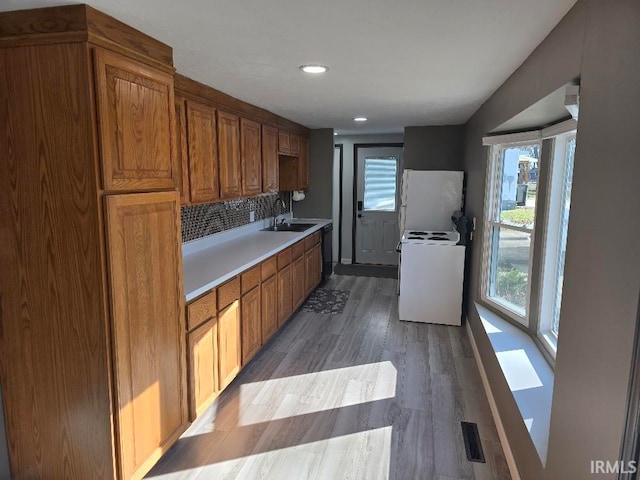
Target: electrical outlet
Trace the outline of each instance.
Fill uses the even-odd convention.
[[[251,222],[255,222],[255,210],[254,212],[253,210],[249,212],[249,221]]]

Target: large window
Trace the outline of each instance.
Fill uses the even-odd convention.
[[[483,261],[482,299],[507,317],[525,326],[533,337],[537,337],[550,354],[554,357],[560,329],[564,272],[568,236],[574,161],[576,146],[575,121],[571,120],[544,130],[519,134],[485,138],[485,145],[491,145],[487,182],[485,229]]]
[[[502,145],[494,149],[492,167],[490,171],[490,193],[487,216],[488,230],[487,274],[485,296],[515,319],[526,324],[528,316],[532,251],[532,242],[535,226],[535,217],[537,193],[537,182],[540,158],[540,142],[533,143]]]

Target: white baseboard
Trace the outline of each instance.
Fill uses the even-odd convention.
[[[474,355],[480,374],[483,386],[487,397],[499,438],[501,442],[508,467],[513,480],[521,480],[513,454],[502,422],[500,417],[495,399],[489,385],[488,378],[481,359],[479,353],[468,319],[466,319],[466,328],[471,344]]]
[[[340,262],[340,263],[345,264],[352,264],[352,259],[350,258],[342,258]]]

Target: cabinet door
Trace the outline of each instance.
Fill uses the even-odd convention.
[[[262,328],[262,344],[266,343],[269,339],[278,329],[278,312],[277,308],[278,302],[277,291],[277,276],[273,275],[263,282],[261,286],[262,308],[261,314],[262,320],[261,324]]]
[[[263,192],[277,192],[279,189],[279,169],[278,146],[278,132],[277,128],[266,125],[262,125],[262,188]]]
[[[298,257],[292,264],[292,301],[294,310],[298,308],[303,302],[305,298],[305,259],[304,254]]]
[[[311,249],[305,252],[305,296],[307,296],[313,291],[314,285],[313,286],[314,278],[314,251],[312,247]]]
[[[241,329],[242,343],[242,364],[245,366],[258,351],[262,344],[261,305],[261,288],[258,286],[242,296],[241,303],[241,311],[242,325]]]
[[[291,266],[289,264],[277,273],[278,280],[278,327],[283,325],[292,313],[292,303],[291,280]]]
[[[300,152],[300,138],[298,135],[294,134],[290,134],[290,146],[289,151],[291,156],[298,156]]]
[[[175,137],[175,111],[172,75],[110,52],[95,48],[95,76],[98,120],[100,137],[101,160],[104,188],[109,191],[126,190],[146,190],[178,187],[178,170],[175,162],[176,158],[172,141]]]
[[[188,368],[189,390],[189,411],[190,419],[193,420],[207,408],[218,391],[217,322],[215,317],[188,334]]]
[[[181,255],[179,197],[177,191],[169,192],[107,196],[105,200],[106,208],[110,292],[112,317],[114,381],[116,386],[116,413],[119,448],[120,469],[123,478],[129,478],[137,472],[142,472],[179,436],[187,422],[185,363],[184,306],[181,288]]]
[[[242,196],[250,196],[262,193],[262,161],[261,124],[241,117],[240,129],[241,141],[241,162],[242,170],[241,174],[242,184]]]
[[[188,158],[191,203],[199,203],[212,202],[219,199],[218,167],[215,110],[211,107],[197,102],[187,101]]]
[[[289,132],[283,131],[281,129],[278,133],[278,153],[285,155],[290,155],[290,136]]]
[[[218,111],[218,134],[219,150],[220,194],[222,198],[236,198],[241,196],[241,171],[240,160],[239,129],[239,117],[235,115],[220,111]]]
[[[218,334],[219,376],[219,386],[222,391],[235,377],[240,370],[241,362],[241,325],[239,299],[237,299],[218,313]]]
[[[309,146],[308,139],[304,137],[300,137],[300,143],[298,161],[298,189],[307,189],[309,186],[308,170],[309,152]]]
[[[187,122],[186,103],[185,99],[176,96],[174,104],[175,106],[176,132],[176,162],[178,183],[178,187],[180,194],[181,205],[188,205],[190,202],[189,181],[188,162],[188,151]]]

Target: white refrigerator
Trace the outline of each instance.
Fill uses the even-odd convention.
[[[403,173],[401,187],[399,222],[400,236],[402,236],[405,230],[418,229],[426,229],[434,231],[450,231],[455,228],[450,218],[454,212],[462,209],[463,203],[463,187],[464,171],[423,171],[407,169]]]

